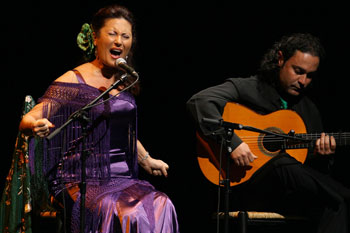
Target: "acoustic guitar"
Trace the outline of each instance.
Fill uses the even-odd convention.
[[[230,102],[226,104],[222,117],[224,121],[250,126],[279,134],[290,135],[293,133],[293,137],[305,139],[303,140],[292,140],[284,137],[262,133],[260,133],[244,130],[235,130],[235,134],[239,136],[250,148],[253,154],[259,157],[249,166],[239,166],[235,165],[232,159],[229,159],[230,167],[230,185],[233,186],[240,184],[250,179],[253,174],[260,168],[266,164],[270,159],[277,155],[282,151],[284,151],[302,163],[306,160],[308,149],[313,148],[315,142],[320,136],[320,134],[307,134],[305,125],[301,117],[295,112],[291,110],[281,110],[265,115],[258,114],[246,107],[237,103]],[[227,159],[226,151],[223,151],[221,165],[222,169],[220,169],[220,145],[213,141],[204,137],[197,131],[197,157],[200,168],[206,178],[215,185],[221,185],[220,180],[226,179],[225,171]],[[349,133],[333,133],[328,134],[335,137],[337,145],[350,145]]]

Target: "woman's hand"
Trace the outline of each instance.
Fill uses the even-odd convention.
[[[48,119],[44,118],[42,119],[41,119],[34,121],[32,128],[32,133],[33,131],[34,136],[42,137],[46,137],[49,133],[50,132],[50,128],[53,128],[54,126]]]
[[[147,173],[148,173],[152,175],[159,176],[163,175],[167,178],[167,171],[169,168],[168,164],[167,164],[161,160],[155,159],[153,159],[145,149],[139,140],[137,140],[138,160],[139,165],[145,169]]]
[[[139,161],[140,166],[144,168],[146,171],[146,172],[155,176],[159,176],[163,175],[166,177],[168,176],[167,171],[169,168],[168,164],[167,164],[161,160],[155,159],[151,158],[153,157],[148,156],[146,159]]]

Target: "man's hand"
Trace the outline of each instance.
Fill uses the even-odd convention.
[[[231,153],[231,157],[234,161],[236,165],[241,166],[247,166],[251,164],[254,160],[258,158],[258,157],[253,154],[250,149],[248,145],[244,142],[243,142]]]
[[[333,154],[335,153],[336,145],[335,137],[324,134],[326,133],[321,133],[321,137],[320,138],[316,140],[315,149],[315,151],[314,152],[318,154],[325,155]]]

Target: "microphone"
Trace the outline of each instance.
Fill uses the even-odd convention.
[[[129,74],[136,78],[140,77],[139,76],[137,72],[131,67],[129,66],[125,60],[126,59],[120,58],[119,57],[116,61],[116,66],[121,69],[125,71]]]
[[[205,124],[218,126],[222,126],[226,128],[226,127],[229,128],[237,129],[239,130],[244,129],[244,126],[240,124],[228,122],[221,119],[202,118],[202,122]]]

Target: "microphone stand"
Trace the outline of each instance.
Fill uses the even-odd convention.
[[[241,130],[243,126],[239,124],[227,122],[220,120],[205,118],[203,118],[202,121],[203,123],[207,124],[223,126],[225,130],[223,134],[223,139],[225,140],[226,154],[227,159],[225,171],[226,172],[225,179],[220,182],[220,184],[223,184],[225,189],[224,220],[224,232],[227,233],[229,232],[229,205],[230,183],[229,175],[230,171],[230,155],[232,151],[231,144],[232,139],[234,132],[235,129]]]
[[[232,151],[231,143],[234,132],[234,129],[238,129],[240,128],[229,127],[225,127],[225,138],[226,152],[226,156],[227,160],[225,169],[226,175],[225,179],[223,180],[221,184],[224,184],[225,190],[225,198],[224,221],[224,229],[226,233],[230,232],[229,231],[229,203],[230,185],[230,178],[229,180],[230,174],[229,176],[230,168],[230,163],[231,163],[230,159],[230,155]]]
[[[227,233],[229,232],[229,205],[230,183],[230,166],[231,158],[230,156],[232,151],[231,144],[232,138],[235,130],[244,130],[277,136],[288,139],[304,141],[310,141],[310,140],[284,134],[280,134],[273,132],[256,128],[254,127],[241,125],[241,124],[234,123],[223,121],[221,118],[220,120],[207,118],[202,118],[202,122],[206,124],[219,126],[224,127],[225,131],[222,133],[225,141],[226,151],[226,155],[227,159],[225,171],[226,172],[225,179],[220,182],[220,184],[223,184],[225,189],[224,220],[224,232]]]
[[[88,113],[87,111],[94,107],[97,102],[105,95],[111,91],[114,87],[125,81],[127,75],[125,74],[101,94],[89,103],[84,106],[72,114],[64,124],[52,132],[47,138],[49,141],[59,133],[73,121],[77,120],[81,123],[82,129],[82,142],[81,165],[81,175],[80,192],[81,196],[80,201],[80,232],[83,233],[85,225],[85,204],[86,196],[85,198],[86,192],[86,162],[87,152],[85,146],[85,139],[87,135],[87,124],[92,121],[88,117]]]

